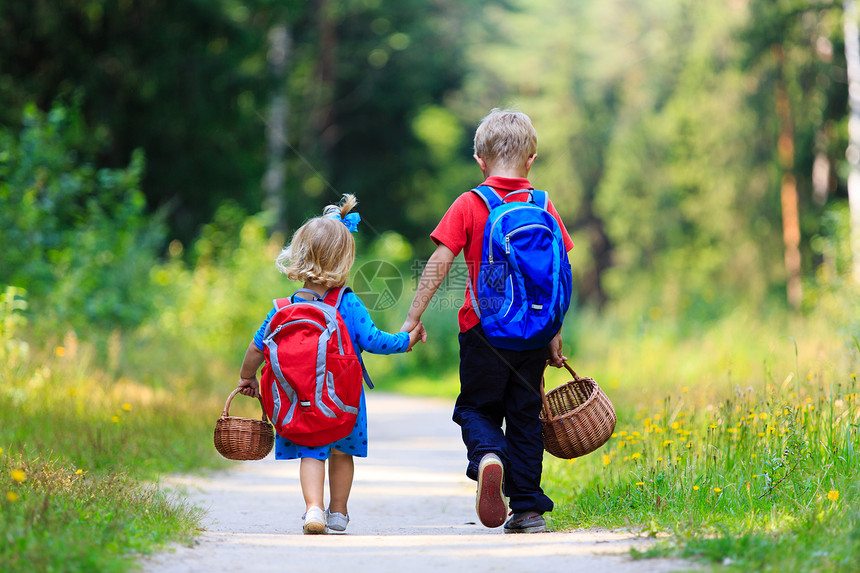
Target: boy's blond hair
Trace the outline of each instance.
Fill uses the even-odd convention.
[[[310,282],[322,285],[328,288],[343,286],[348,281],[355,254],[355,244],[350,232],[341,220],[331,216],[336,215],[343,219],[357,204],[357,199],[352,195],[345,193],[339,205],[330,205],[325,208],[322,216],[309,220],[295,232],[289,245],[283,249],[276,259],[276,267],[291,280],[301,282]]]
[[[537,134],[529,117],[524,113],[506,109],[494,108],[481,122],[476,130],[474,140],[474,154],[486,161],[508,167],[515,167],[523,164],[531,156],[537,153]]]

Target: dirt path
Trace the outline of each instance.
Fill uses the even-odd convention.
[[[237,463],[235,469],[202,477],[173,477],[165,480],[165,486],[176,488],[194,504],[206,509],[205,531],[193,547],[175,547],[142,562],[145,573],[221,572],[226,571],[263,573],[304,568],[331,571],[369,572],[406,571],[413,573],[444,571],[484,572],[497,571],[554,573],[577,571],[625,573],[655,573],[690,569],[690,564],[666,560],[632,561],[628,556],[630,547],[646,548],[651,541],[623,532],[597,531],[560,532],[530,535],[504,535],[501,528],[489,530],[478,524],[474,509],[475,485],[464,476],[465,449],[459,437],[459,428],[450,420],[451,404],[446,402],[373,393],[368,394],[370,457],[356,460],[356,474],[350,502],[351,521],[346,534],[302,536],[300,517],[304,509],[298,481],[298,462],[274,460],[272,455],[264,461]]]

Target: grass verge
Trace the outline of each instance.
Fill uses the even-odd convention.
[[[593,339],[586,343],[607,353],[582,357],[578,362],[581,371],[605,382],[609,396],[615,401],[619,420],[612,438],[602,449],[582,458],[570,461],[545,458],[544,487],[557,504],[550,520],[556,528],[625,527],[649,534],[670,533],[670,537],[642,556],[671,555],[700,558],[739,571],[855,571],[860,544],[860,407],[857,378],[860,350],[853,339],[826,323],[808,319],[735,331],[723,324],[682,341],[657,330],[614,339],[615,345],[602,346]],[[711,369],[721,362],[729,371],[696,371],[694,367]]]

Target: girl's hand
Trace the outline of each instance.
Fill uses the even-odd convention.
[[[238,388],[240,393],[249,397],[260,398],[259,389],[259,384],[256,375],[251,378],[240,378]]]
[[[423,322],[419,321],[409,332],[409,345],[407,351],[410,351],[417,342],[426,342],[427,338],[426,330],[424,329]]]

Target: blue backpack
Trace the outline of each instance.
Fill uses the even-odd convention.
[[[528,202],[505,202],[490,186],[480,186],[471,190],[483,200],[490,212],[484,230],[482,259],[477,279],[477,300],[470,283],[469,290],[473,307],[478,315],[487,338],[494,346],[515,350],[537,349],[546,346],[559,330],[570,304],[572,289],[572,275],[561,230],[557,221],[547,210],[549,200],[546,191],[522,190],[510,192],[505,198],[524,193],[530,194]]]

